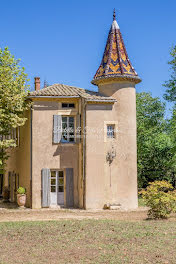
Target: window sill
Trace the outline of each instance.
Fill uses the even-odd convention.
[[[53,143],[53,145],[64,146],[73,146],[78,144],[78,142],[61,142],[59,143]]]
[[[75,146],[76,144],[76,142],[60,142],[59,145],[62,146]]]

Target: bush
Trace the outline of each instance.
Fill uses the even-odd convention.
[[[176,192],[173,187],[169,182],[165,181],[154,181],[156,182],[149,183],[149,185],[146,189],[141,191],[142,196],[146,204],[150,209],[148,213],[148,216],[155,219],[160,218],[166,218],[172,213],[176,211]]]
[[[25,194],[26,193],[26,189],[24,187],[20,187],[17,189],[17,193],[20,194]]]

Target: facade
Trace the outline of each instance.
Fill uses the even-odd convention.
[[[108,205],[130,209],[137,208],[137,158],[136,135],[136,105],[135,84],[139,83],[140,79],[132,66],[127,54],[120,30],[115,18],[115,14],[110,30],[102,61],[92,81],[93,84],[98,86],[98,93],[62,84],[56,84],[40,89],[40,77],[35,77],[35,91],[30,93],[28,99],[32,101],[32,108],[25,113],[28,119],[26,123],[15,136],[18,141],[18,147],[9,150],[10,157],[8,161],[6,172],[4,176],[3,185],[10,188],[10,200],[15,202],[15,191],[19,185],[25,187],[27,191],[27,207],[36,208],[58,206],[92,209],[102,209]]]

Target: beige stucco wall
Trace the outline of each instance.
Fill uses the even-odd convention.
[[[34,100],[32,115],[32,197],[30,194],[31,191],[30,186],[31,167],[30,152],[30,110],[27,114],[28,120],[24,127],[20,128],[20,147],[10,150],[10,157],[8,161],[5,180],[5,185],[9,184],[7,175],[8,171],[13,171],[20,174],[20,186],[24,186],[27,190],[27,206],[31,206],[30,202],[32,198],[32,208],[41,208],[41,172],[42,168],[57,169],[65,170],[67,168],[74,168],[74,206],[82,208],[84,204],[86,208],[103,208],[104,204],[119,204],[123,207],[128,209],[137,207],[137,169],[136,146],[136,101],[135,88],[133,83],[121,82],[105,84],[99,86],[99,91],[104,94],[116,98],[117,102],[113,104],[93,104],[87,103],[86,108],[85,120],[87,131],[86,139],[85,168],[85,186],[83,171],[84,171],[83,156],[83,138],[81,143],[67,144],[60,143],[56,144],[52,144],[53,128],[53,114],[66,115],[74,115],[76,120],[78,113],[81,113],[82,127],[84,120],[83,105],[81,100],[75,99],[68,100],[76,104],[76,109],[72,110],[62,110],[61,103],[65,100],[51,99],[42,99]],[[114,124],[117,131],[115,135],[115,139],[107,139],[106,134],[106,128],[107,124]],[[107,152],[112,150],[112,146],[116,152],[116,156],[111,165],[106,161]],[[68,102],[67,98],[65,102]]]
[[[53,115],[57,114],[62,115],[71,115],[75,116],[75,121],[79,110],[78,101],[71,100],[76,104],[76,109],[72,110],[65,110],[61,109],[61,101],[54,100],[48,101],[39,99],[41,100],[34,101],[33,109],[32,126],[32,184],[32,208],[41,208],[41,172],[42,168],[56,169],[60,169],[65,171],[65,168],[73,168],[74,172],[74,206],[77,207],[79,206],[79,179],[79,148],[80,150],[79,144],[75,143],[62,143],[54,144],[52,143],[53,131]]]
[[[7,163],[6,171],[4,179],[4,186],[8,186],[8,172],[10,171],[19,174],[19,184],[27,189],[27,206],[34,208],[41,208],[41,170],[44,168],[55,169],[59,169],[63,170],[65,176],[65,168],[73,168],[74,172],[74,206],[82,208],[83,206],[83,187],[81,174],[82,172],[82,147],[81,143],[63,143],[53,144],[52,140],[53,136],[53,115],[56,114],[67,116],[68,115],[75,116],[75,128],[77,115],[81,110],[80,102],[74,99],[60,100],[51,99],[49,102],[48,99],[40,99],[33,101],[32,114],[32,181],[30,184],[31,173],[31,158],[30,153],[31,143],[30,139],[31,127],[31,109],[26,113],[27,121],[25,125],[20,128],[20,146],[9,150],[10,157]],[[60,107],[62,102],[74,102],[77,107],[73,110],[64,110]],[[29,185],[32,184],[32,192]],[[66,202],[66,191],[65,193],[65,204]],[[66,189],[66,183],[64,187]]]
[[[124,208],[129,209],[137,207],[137,158],[136,135],[136,96],[134,84],[122,82],[120,83],[110,83],[99,86],[99,91],[106,95],[114,97],[117,101],[112,107],[112,112],[109,105],[92,105],[88,103],[86,113],[86,125],[88,129],[86,140],[86,208],[103,208],[104,204],[110,203],[111,204],[119,204]],[[104,128],[108,124],[115,124],[115,128],[118,130],[114,140],[107,140],[106,135],[104,132]],[[116,151],[116,156],[111,165],[106,161],[106,153],[111,150],[112,146]],[[92,130],[96,130],[93,133]]]
[[[25,113],[25,115],[27,118],[27,120],[24,126],[20,128],[20,139],[19,146],[15,148],[10,149],[8,152],[10,157],[9,158],[7,162],[6,170],[4,180],[4,186],[8,186],[8,172],[13,172],[19,174],[19,186],[25,187],[26,188],[27,200],[26,206],[29,207],[31,206],[31,201],[30,174],[30,110]]]

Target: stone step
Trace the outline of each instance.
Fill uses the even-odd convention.
[[[104,205],[104,209],[114,210],[118,210],[122,208],[121,205],[122,204],[110,204],[108,203]]]

